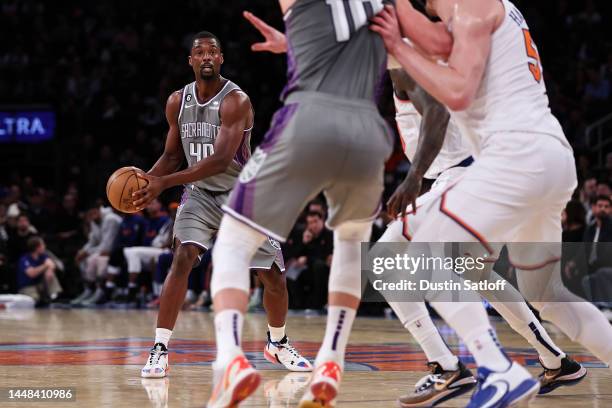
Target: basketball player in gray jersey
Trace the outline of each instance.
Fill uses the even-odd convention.
[[[301,408],[334,406],[343,369],[344,353],[361,295],[360,272],[360,242],[369,240],[372,220],[378,213],[383,185],[384,163],[392,151],[393,136],[377,110],[375,102],[377,91],[386,67],[386,54],[379,37],[368,29],[368,20],[383,8],[382,0],[346,1],[340,0],[280,1],[286,27],[286,46],[288,57],[288,83],[282,95],[284,105],[274,116],[270,130],[241,173],[227,204],[213,255],[214,270],[211,285],[216,316],[217,356],[213,369],[217,381],[207,407],[234,406],[254,392],[261,378],[249,363],[240,348],[240,336],[248,299],[248,264],[259,246],[270,236],[281,241],[286,239],[299,213],[310,200],[323,190],[329,205],[328,226],[334,230],[334,252],[330,271],[327,328],[315,364],[315,373],[300,403]]]
[[[219,40],[212,33],[202,32],[194,36],[189,62],[194,71],[195,81],[169,96],[166,111],[169,127],[164,153],[144,178],[149,182],[145,188],[135,193],[135,206],[142,207],[159,195],[165,188],[185,184],[185,189],[174,227],[175,257],[162,291],[154,345],[141,375],[148,378],[164,378],[168,369],[167,346],[187,289],[188,276],[199,255],[211,247],[222,218],[221,207],[225,202],[238,174],[250,156],[250,137],[254,119],[254,113],[248,96],[234,83],[222,77],[220,73],[223,56]],[[282,365],[292,371],[312,371],[312,365],[292,347],[285,334],[285,322],[288,305],[288,299],[280,244],[272,239],[265,239],[248,266],[257,270],[264,285],[263,303],[268,315],[269,329],[264,355],[270,362]],[[177,172],[183,158],[187,159],[188,168]]]

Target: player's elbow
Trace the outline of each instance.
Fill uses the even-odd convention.
[[[452,38],[444,36],[440,36],[435,42],[431,53],[433,55],[444,61],[448,60],[449,57],[452,51],[453,45]]]
[[[464,92],[458,91],[460,92],[454,92],[448,96],[447,100],[445,101],[445,105],[451,110],[456,112],[466,110],[470,105],[472,101],[472,97],[468,94]]]

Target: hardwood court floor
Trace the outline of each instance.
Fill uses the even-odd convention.
[[[212,314],[200,312],[182,312],[170,344],[170,377],[159,380],[141,380],[139,371],[147,356],[152,340],[156,315],[155,311],[107,310],[45,310],[24,312],[0,311],[0,365],[4,374],[0,377],[0,389],[12,387],[72,387],[76,389],[76,402],[12,403],[0,401],[1,407],[204,407],[210,391],[211,374],[210,363],[214,358],[214,334],[212,324]],[[395,407],[396,396],[411,389],[424,372],[426,359],[412,339],[396,320],[359,318],[355,324],[347,356],[346,370],[339,399],[339,407]],[[263,381],[256,394],[242,405],[246,407],[296,407],[309,375],[283,371],[264,360],[261,352],[265,343],[266,320],[264,314],[249,314],[245,321],[244,347],[248,356],[262,373]],[[577,386],[560,389],[550,395],[537,398],[530,406],[543,408],[588,407],[612,407],[612,373],[582,348],[551,328],[550,333],[557,344],[589,367],[588,377]],[[309,358],[314,358],[324,330],[325,317],[290,316],[286,329],[294,344]],[[496,327],[501,340],[512,358],[523,362],[535,375],[540,370],[536,357],[525,341],[509,329],[508,324],[497,322]],[[440,325],[446,340],[466,363],[474,362],[448,327]],[[448,407],[463,407],[468,401],[467,395],[442,405]]]

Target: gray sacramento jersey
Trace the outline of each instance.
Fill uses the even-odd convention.
[[[291,93],[297,91],[310,91],[326,93],[350,99],[366,99],[371,101],[376,99],[386,71],[387,54],[380,36],[368,29],[369,20],[382,10],[385,3],[393,3],[390,0],[298,0],[284,15],[288,44],[288,82],[282,96],[284,100]]]
[[[189,167],[193,166],[198,162],[214,153],[214,144],[221,128],[220,107],[225,96],[236,90],[242,91],[239,86],[231,81],[227,81],[219,93],[205,103],[199,103],[196,95],[196,83],[192,82],[184,87],[182,91],[182,99],[178,122],[181,140],[185,156]],[[214,192],[224,192],[232,189],[239,174],[251,155],[250,144],[251,128],[245,130],[241,144],[232,162],[224,172],[193,183],[197,187]]]

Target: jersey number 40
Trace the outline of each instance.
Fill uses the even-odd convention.
[[[214,145],[211,143],[203,143],[191,142],[189,145],[190,156],[196,158],[196,163],[203,159],[214,154]]]

